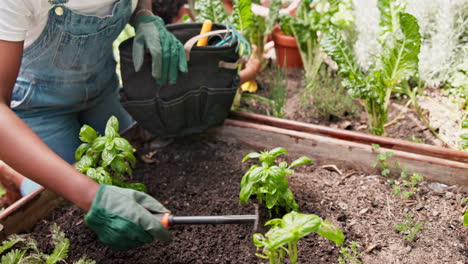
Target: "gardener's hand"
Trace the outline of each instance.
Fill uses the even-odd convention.
[[[120,188],[115,186],[110,186],[102,184],[99,189],[94,199],[91,207],[85,217],[86,224],[94,230],[102,242],[112,248],[118,250],[124,250],[139,246],[152,241],[156,238],[162,241],[168,241],[172,238],[169,232],[153,214],[159,214],[169,212],[162,204],[150,196],[144,193],[129,189]]]
[[[138,72],[142,66],[146,49],[149,51],[152,57],[152,76],[161,84],[166,84],[167,82],[174,84],[178,77],[178,71],[187,72],[187,63],[183,46],[177,38],[165,28],[163,20],[159,17],[154,15],[146,14],[136,18],[135,23],[136,34],[133,45],[133,58],[135,69]]]

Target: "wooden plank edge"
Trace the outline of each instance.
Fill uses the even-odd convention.
[[[371,170],[377,154],[370,145],[317,135],[274,127],[250,123],[248,122],[237,121],[235,122],[227,122],[224,126],[215,128],[210,131],[213,135],[226,140],[235,140],[242,144],[252,147],[267,149],[280,146],[284,147],[291,153],[298,153],[302,155],[307,155],[314,159],[322,160],[333,161],[343,165],[352,166],[360,169]],[[388,159],[388,163],[398,162],[401,168],[406,168],[413,172],[421,173],[427,180],[438,182],[449,185],[454,185],[463,186],[463,190],[468,190],[468,163],[465,163],[412,153],[392,149],[382,148],[379,151],[384,152],[388,151],[393,153],[392,157]]]
[[[250,113],[238,112],[232,112],[230,117],[234,120],[250,122],[303,132],[323,135],[326,136],[366,144],[376,144],[386,148],[419,154],[468,163],[468,152],[466,152],[440,147],[408,141],[363,133],[341,129],[337,129],[328,127],[285,119]],[[229,124],[230,120],[226,120],[224,124]]]

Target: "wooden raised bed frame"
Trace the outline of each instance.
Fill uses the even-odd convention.
[[[371,135],[288,120],[259,115],[234,112],[222,125],[208,130],[205,134],[223,140],[233,140],[245,145],[259,149],[270,149],[274,147],[282,146],[295,155],[307,155],[313,159],[331,163],[339,166],[345,166],[362,170],[371,170],[376,156],[371,144],[377,144],[381,146],[380,151],[390,151],[394,153],[390,160],[399,162],[401,167],[423,174],[425,179],[449,185],[457,185],[464,191],[468,191],[468,153],[401,140]],[[0,214],[0,241],[5,239],[8,235],[26,230],[48,214],[64,200],[51,191],[41,188],[13,204]],[[138,136],[138,127],[134,126],[121,134],[129,140]]]

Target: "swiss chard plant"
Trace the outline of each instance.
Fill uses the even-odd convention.
[[[241,181],[239,198],[241,203],[247,203],[250,197],[254,195],[260,204],[264,204],[270,211],[274,210],[277,215],[281,209],[287,212],[299,209],[293,193],[289,188],[288,180],[286,176],[295,173],[291,168],[304,164],[312,164],[311,158],[305,157],[298,158],[289,165],[284,161],[276,165],[276,157],[287,152],[284,148],[279,147],[272,150],[263,152],[253,152],[246,155],[242,161],[244,162],[250,158],[257,158],[261,164],[252,165],[243,177]]]
[[[332,26],[342,29],[349,27],[353,23],[354,19],[352,12],[352,0],[315,0],[317,1],[303,0],[297,10],[295,16],[289,15],[281,16],[280,21],[281,28],[286,34],[294,36],[298,44],[301,57],[303,62],[305,73],[305,85],[306,95],[311,93],[315,87],[317,75],[324,58],[324,54],[320,50],[320,42],[321,34],[327,31]]]
[[[132,166],[136,164],[136,159],[133,153],[135,150],[129,142],[118,134],[119,128],[119,124],[116,117],[112,115],[107,122],[104,136],[99,135],[92,127],[85,125],[81,128],[79,135],[80,139],[83,143],[79,146],[75,152],[76,163],[75,168],[97,182],[103,184],[113,185],[121,187],[134,189],[139,191],[146,192],[146,188],[144,184],[138,183],[128,183],[124,180],[126,175],[132,175]]]
[[[273,219],[264,224],[271,226],[270,230],[265,234],[257,233],[253,235],[253,241],[258,250],[262,249],[260,253],[255,254],[260,258],[269,260],[269,264],[279,264],[288,255],[291,264],[297,263],[298,257],[298,249],[297,244],[300,239],[314,232],[340,245],[344,242],[345,237],[341,230],[327,221],[322,220],[319,216],[312,214],[304,214],[293,211],[285,215],[284,215],[282,219]]]
[[[379,135],[385,134],[384,125],[387,121],[391,93],[404,85],[410,78],[418,75],[419,56],[421,44],[421,36],[419,32],[419,26],[415,17],[402,11],[402,8],[397,0],[379,0],[378,5],[381,12],[381,31],[380,40],[382,44],[382,50],[368,71],[363,71],[358,65],[350,49],[347,45],[339,29],[330,28],[324,35],[321,41],[321,45],[324,50],[338,65],[338,70],[345,78],[344,84],[349,90],[351,96],[361,99],[365,106],[368,117],[370,132]]]
[[[17,235],[12,235],[0,245],[0,255],[2,255],[1,262],[3,264],[19,264],[36,263],[53,264],[63,262],[67,259],[70,241],[55,223],[52,230],[52,243],[54,246],[53,252],[49,255],[41,251],[38,247],[37,241],[29,237],[27,238],[21,237]],[[87,259],[86,257],[83,257],[73,264],[95,264],[95,261]],[[18,244],[23,244],[23,247],[12,249],[11,248]]]

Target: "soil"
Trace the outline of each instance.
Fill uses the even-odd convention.
[[[289,177],[290,185],[303,212],[316,214],[340,227],[346,235],[347,242],[356,241],[359,245],[358,249],[362,254],[361,262],[374,264],[389,263],[435,263],[468,264],[468,228],[462,226],[462,216],[465,209],[461,203],[462,195],[454,189],[438,192],[423,186],[416,199],[405,200],[391,193],[391,187],[381,175],[365,173],[342,167],[338,164],[324,164],[315,159],[313,166],[300,167]],[[150,194],[163,203],[175,215],[201,215],[252,214],[254,210],[253,204],[239,205],[238,201],[239,183],[242,176],[253,162],[240,162],[247,153],[260,150],[249,149],[234,142],[225,142],[202,136],[194,136],[176,140],[164,148],[157,142],[137,140],[133,142],[140,158],[134,171],[134,181],[146,183]],[[98,241],[96,236],[83,222],[83,214],[77,207],[68,204],[52,212],[46,219],[37,224],[27,233],[39,241],[42,250],[51,253],[50,232],[53,223],[57,223],[71,241],[68,264],[86,255],[100,264],[139,263],[261,263],[255,255],[256,250],[252,243],[252,225],[199,226],[176,226],[172,228],[173,242],[166,244],[157,241],[129,251],[113,251]],[[329,241],[312,233],[299,242],[299,263],[338,263],[339,248]],[[404,221],[403,215],[408,212],[413,213],[415,221],[424,221],[424,229],[417,233],[414,242],[405,242],[403,234],[395,230],[396,223]],[[285,158],[288,162],[298,157],[288,154]]]
[[[355,131],[364,133],[368,133],[367,118],[364,107],[355,99],[357,111],[354,115],[349,114],[345,112],[340,116],[318,114],[315,106],[310,103],[303,103],[301,99],[304,91],[304,87],[302,79],[304,74],[302,68],[290,68],[288,69],[283,69],[287,75],[287,99],[284,107],[285,111],[284,118],[302,122],[322,125],[337,128]],[[446,146],[445,143],[437,138],[420,119],[415,111],[414,111],[403,106],[406,102],[405,98],[400,98],[394,97],[389,107],[388,121],[389,125],[385,127],[386,131],[385,136],[400,139],[439,146]],[[262,96],[267,96],[269,88],[274,79],[276,69],[267,66],[259,75],[257,79],[259,86],[257,93]],[[259,104],[253,99],[248,101],[242,101],[241,107],[241,111],[245,111],[263,114],[267,113],[265,106]],[[319,89],[330,89],[325,85],[319,85]]]

